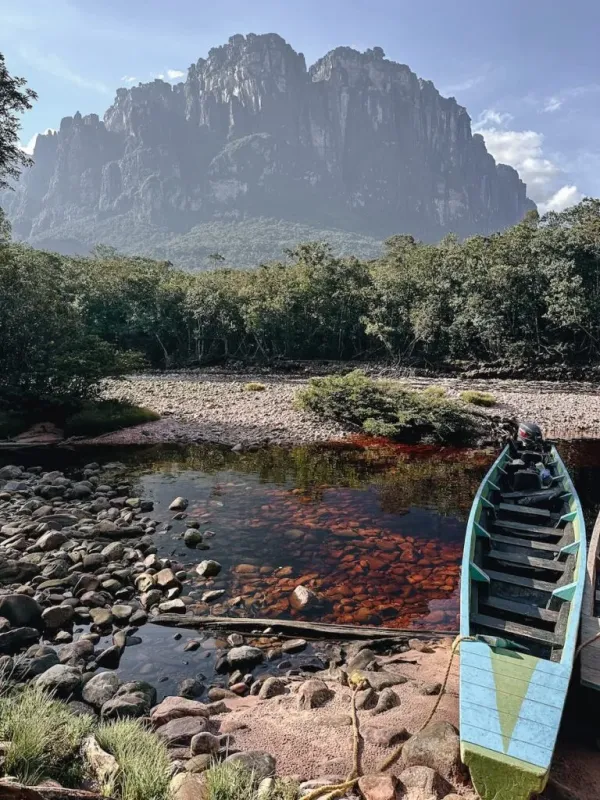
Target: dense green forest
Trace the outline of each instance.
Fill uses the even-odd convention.
[[[84,394],[100,377],[145,364],[157,368],[206,364],[229,358],[270,361],[280,358],[382,360],[435,366],[463,360],[518,364],[592,364],[600,359],[600,200],[587,199],[574,208],[540,218],[534,213],[518,225],[490,237],[476,236],[461,242],[449,236],[437,245],[424,245],[403,234],[388,239],[381,259],[335,258],[326,243],[306,243],[287,253],[284,260],[265,264],[250,271],[226,267],[195,274],[178,270],[168,263],[123,255],[99,246],[92,257],[67,257],[40,251],[9,241],[6,230],[0,250],[0,395],[7,401]]]

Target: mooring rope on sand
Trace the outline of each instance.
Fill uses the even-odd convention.
[[[355,786],[361,776],[360,761],[360,743],[361,737],[358,716],[356,706],[356,700],[358,692],[365,688],[365,682],[359,680],[353,687],[352,701],[351,705],[353,732],[353,768],[347,779],[343,783],[322,786],[303,796],[302,800],[334,800],[343,796],[347,791]],[[423,731],[432,720],[438,708],[446,690],[454,657],[462,641],[476,639],[471,636],[458,636],[452,644],[449,660],[440,692],[428,717],[414,735]],[[394,764],[402,753],[405,742],[402,742],[380,765],[377,772],[382,773]]]

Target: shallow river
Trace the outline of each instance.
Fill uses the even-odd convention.
[[[321,595],[326,607],[317,616],[323,621],[407,628],[457,629],[459,570],[465,524],[473,496],[495,454],[446,448],[397,446],[370,440],[335,446],[314,446],[287,450],[275,448],[240,455],[215,446],[164,446],[125,449],[30,452],[3,455],[2,460],[72,470],[89,461],[122,461],[141,498],[154,500],[153,517],[161,520],[156,537],[160,555],[191,569],[202,559],[211,557],[224,566],[209,588],[225,589],[224,601],[241,598],[235,609],[216,602],[210,613],[246,616],[300,618],[289,606],[289,594],[301,582]],[[219,641],[187,630],[175,641],[173,630],[147,625],[140,631],[142,646],[128,647],[120,669],[124,676],[173,681],[194,674],[212,672],[212,657]],[[590,525],[600,505],[600,442],[581,442],[560,447],[574,478]],[[210,548],[205,552],[187,548],[182,539],[189,518],[197,520]],[[167,507],[178,494],[189,500],[186,520],[174,520]],[[192,578],[185,586],[185,593],[200,597],[206,589],[206,582]],[[183,647],[192,638],[203,640],[197,652],[184,652]]]

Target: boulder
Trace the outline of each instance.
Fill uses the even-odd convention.
[[[208,726],[207,719],[203,716],[186,716],[171,720],[157,729],[157,734],[165,743],[169,747],[190,745],[192,738],[198,734],[206,731]]]
[[[207,754],[217,754],[221,746],[219,737],[216,736],[208,732],[202,732],[192,737],[190,747],[190,751],[192,755]]]
[[[129,718],[138,718],[146,715],[149,705],[147,697],[140,692],[118,695],[107,701],[101,708],[101,716],[106,719]]]
[[[0,655],[12,655],[16,653],[20,650],[38,641],[40,636],[39,632],[36,628],[26,627],[17,627],[0,634]]]
[[[264,657],[262,652],[259,648],[243,645],[242,646],[233,648],[227,653],[227,661],[232,668],[241,668],[247,666],[252,666],[261,663]]]
[[[365,800],[398,800],[401,796],[401,791],[398,779],[394,775],[388,774],[372,774],[361,777],[358,782],[359,789]]]
[[[275,677],[268,677],[263,683],[258,694],[259,698],[264,699],[268,699],[276,696],[286,694],[286,682],[279,678]]]
[[[276,769],[276,761],[274,757],[267,753],[262,751],[249,751],[232,754],[225,759],[225,763],[234,764],[238,764],[249,771],[253,773],[254,780],[257,784],[264,779],[275,775]]]
[[[155,583],[164,591],[165,591],[171,588],[181,588],[181,583],[176,577],[173,571],[169,568],[163,568],[155,576]]]
[[[297,697],[298,707],[301,711],[321,707],[334,698],[335,692],[327,686],[324,681],[316,679],[311,679],[302,683],[299,689]]]
[[[185,767],[185,771],[192,773],[203,773],[211,767],[213,760],[213,756],[210,754],[200,754],[193,757],[186,762]]]
[[[404,767],[417,766],[424,766],[429,767],[450,781],[460,772],[460,750],[459,737],[455,728],[449,722],[441,721],[429,724],[424,730],[417,733],[410,738],[404,746],[402,754],[402,763]]]
[[[204,578],[208,578],[217,576],[221,571],[222,567],[217,561],[211,560],[205,560],[196,565],[196,570],[197,574]]]
[[[362,732],[364,739],[370,743],[382,747],[393,747],[407,740],[409,735],[405,728],[393,724],[388,727],[384,726],[364,726]]]
[[[177,774],[172,778],[169,789],[169,794],[170,800],[207,800],[208,793],[205,776],[199,773],[186,771]]]
[[[106,703],[114,697],[121,684],[119,677],[113,672],[108,671],[97,674],[87,682],[83,688],[82,694],[83,700],[91,705],[95,708],[100,709]]]
[[[378,715],[400,705],[400,699],[393,689],[388,687],[382,690],[380,694],[375,707],[372,711],[373,715]]]
[[[98,666],[107,669],[116,669],[119,665],[121,656],[122,648],[117,645],[113,645],[97,653],[95,659]]]
[[[59,659],[61,663],[66,663],[72,659],[86,659],[92,655],[94,651],[94,644],[88,639],[81,638],[75,642],[63,646],[59,648],[58,653]]]
[[[177,696],[168,696],[161,703],[153,708],[150,714],[154,726],[158,727],[178,718],[195,716],[208,718],[209,712],[206,705],[197,701]]]
[[[353,683],[357,684],[361,682],[369,686],[376,691],[381,691],[387,688],[406,683],[409,679],[404,676],[399,674],[389,672],[385,670],[376,671],[364,670],[356,670],[350,674]]]
[[[116,696],[118,697],[130,694],[140,694],[147,700],[148,711],[156,704],[157,694],[155,687],[144,681],[138,680],[122,684],[117,691]]]
[[[24,627],[41,627],[41,622],[42,608],[33,598],[23,594],[8,594],[0,597],[0,615],[8,620],[13,626]]]
[[[42,618],[45,624],[48,629],[59,629],[68,625],[71,623],[74,615],[74,611],[73,606],[64,604],[48,607],[42,613]]]
[[[297,611],[309,611],[319,607],[319,600],[316,594],[312,590],[302,585],[298,585],[293,591],[290,596],[289,601],[291,608]]]
[[[43,534],[42,534],[36,542],[36,547],[43,551],[51,551],[60,548],[67,540],[67,536],[59,530],[50,530]]]
[[[203,542],[203,536],[201,532],[197,530],[192,528],[188,528],[185,532],[183,538],[185,545],[191,548],[195,547]]]
[[[181,698],[194,699],[200,697],[203,693],[205,689],[205,684],[198,679],[192,678],[189,678],[182,680],[178,687],[178,693]]]
[[[181,497],[176,497],[169,506],[169,510],[174,511],[183,511],[187,509],[188,505],[188,499]]]
[[[400,774],[399,779],[402,786],[405,790],[416,789],[422,789],[425,796],[432,796],[435,798],[444,798],[448,793],[452,791],[452,786],[441,776],[432,769],[424,766],[413,766],[406,769]]]
[[[61,698],[69,697],[80,687],[82,675],[79,669],[67,665],[59,664],[51,667],[36,678],[35,684],[41,688],[55,694]]]
[[[119,765],[115,758],[100,747],[94,736],[90,736],[83,742],[81,750],[84,760],[97,783],[103,790],[103,794],[108,794],[112,795],[114,791]]]
[[[159,603],[158,606],[160,612],[166,614],[170,613],[175,614],[185,614],[187,607],[182,599],[177,598],[175,599],[169,600]]]

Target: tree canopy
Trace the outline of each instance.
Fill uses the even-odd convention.
[[[18,136],[20,125],[19,114],[31,108],[33,101],[38,97],[32,89],[26,87],[26,79],[13,76],[9,73],[4,56],[0,52],[0,189],[6,188],[10,179],[14,180],[18,179],[21,168],[30,164],[32,160],[20,149]]]

